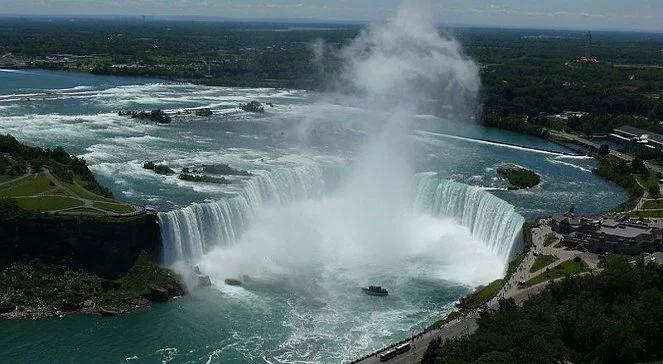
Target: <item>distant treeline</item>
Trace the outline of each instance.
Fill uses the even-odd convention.
[[[0,55],[9,52],[33,62],[40,67],[86,71],[106,74],[152,76],[180,79],[211,85],[288,87],[320,89],[332,84],[329,80],[336,79],[342,62],[336,51],[357,35],[360,27],[356,25],[246,23],[149,20],[113,20],[79,19],[75,21],[5,18],[0,25]],[[463,43],[468,55],[480,63],[483,88],[481,99],[482,120],[487,125],[545,137],[545,128],[590,134],[607,132],[618,126],[628,124],[658,132],[663,132],[663,77],[663,34],[593,32],[592,54],[601,62],[597,64],[576,61],[585,53],[585,32],[563,31],[459,28],[451,31]],[[589,116],[564,120],[545,116],[564,111],[586,111]],[[312,44],[319,39],[325,40],[325,55],[314,54]],[[84,57],[46,57],[58,54],[72,54]]]

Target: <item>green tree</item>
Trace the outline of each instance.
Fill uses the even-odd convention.
[[[651,198],[658,198],[660,195],[660,189],[658,185],[652,185],[648,187],[648,192]]]

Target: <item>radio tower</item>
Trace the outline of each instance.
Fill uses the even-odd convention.
[[[587,31],[586,35],[585,54],[579,59],[581,62],[585,62],[598,63],[598,60],[591,55],[592,37],[591,32]]]

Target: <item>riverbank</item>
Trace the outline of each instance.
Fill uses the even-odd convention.
[[[162,256],[161,235],[157,215],[141,207],[126,204],[113,199],[111,191],[99,184],[83,159],[70,155],[63,148],[45,149],[24,145],[12,137],[0,135],[0,240],[0,318],[36,318],[78,312],[114,315],[154,302],[161,302],[185,293],[174,273],[155,264]]]
[[[106,316],[112,316],[123,313],[158,302],[162,302],[184,294],[184,290],[174,272],[157,266],[151,262],[147,254],[142,252],[132,267],[122,276],[116,279],[107,279],[80,269],[74,269],[67,261],[25,258],[13,262],[0,271],[0,319],[32,319],[53,316],[59,316],[76,313],[99,314]]]
[[[590,267],[596,269],[598,262],[598,256],[577,251],[570,251],[550,245],[546,245],[546,239],[552,232],[547,225],[535,226],[527,223],[524,227],[525,248],[510,263],[504,278],[500,280],[499,289],[492,291],[491,295],[482,294],[482,288],[466,296],[459,301],[459,305],[463,306],[460,311],[452,312],[452,316],[440,321],[440,325],[434,325],[426,331],[351,362],[364,364],[381,363],[380,355],[388,352],[397,345],[410,342],[411,350],[388,361],[390,363],[406,363],[422,361],[428,348],[431,343],[439,343],[449,339],[462,337],[474,333],[478,328],[477,319],[485,312],[499,309],[501,303],[511,299],[516,305],[520,305],[527,299],[544,291],[552,281],[547,281],[529,286],[524,286],[518,283],[525,282],[542,274],[548,269],[578,257]],[[531,270],[540,255],[551,254],[558,256],[557,260],[533,272]],[[478,296],[486,299],[480,302],[476,301]]]

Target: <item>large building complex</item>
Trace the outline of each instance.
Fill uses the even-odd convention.
[[[609,134],[610,140],[615,143],[623,146],[625,152],[633,154],[641,158],[655,158],[663,156],[663,135],[657,134],[634,127],[626,125],[615,129],[614,128],[613,133]]]
[[[648,223],[637,221],[632,221],[625,218],[611,217],[589,218],[571,211],[566,213],[553,215],[551,219],[552,227],[554,231],[563,235],[565,244],[578,249],[585,249],[593,253],[604,253],[639,254],[645,252],[654,252],[660,250],[663,245],[663,220],[654,220]]]

